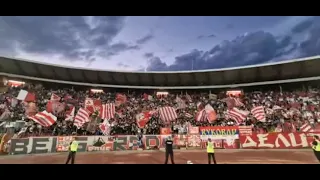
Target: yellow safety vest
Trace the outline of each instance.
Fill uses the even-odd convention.
[[[316,140],[317,144],[316,146],[314,145],[311,147],[316,151],[320,151],[320,141]]]
[[[207,142],[207,153],[214,153],[214,146],[213,142]]]
[[[78,144],[79,144],[77,141],[73,141],[71,144],[70,149],[72,152],[76,152],[78,148]]]

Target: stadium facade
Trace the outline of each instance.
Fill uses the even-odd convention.
[[[281,84],[295,82],[311,81],[320,80],[320,56],[284,61],[280,62],[240,67],[208,70],[169,72],[134,72],[106,71],[62,66],[6,57],[0,57],[0,76],[9,79],[22,80],[41,81],[64,84],[88,86],[90,87],[111,88],[142,89],[167,89],[165,90],[202,89],[231,88],[261,85],[276,84]]]

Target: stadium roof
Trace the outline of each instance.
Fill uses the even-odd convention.
[[[136,88],[157,89],[161,88],[166,89],[185,89],[208,88],[219,88],[237,86],[241,86],[241,84],[249,84],[259,82],[280,81],[284,80],[301,78],[307,80],[311,78],[316,78],[320,77],[320,56],[284,61],[280,62],[232,68],[217,69],[192,71],[158,72],[136,72],[114,71],[106,71],[94,69],[88,69],[62,66],[32,61],[6,57],[0,57],[0,75],[7,76],[12,78],[29,79],[44,81],[65,83],[69,84],[86,85],[96,87]]]

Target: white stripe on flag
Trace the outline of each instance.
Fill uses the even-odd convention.
[[[115,104],[113,103],[110,103],[102,105],[101,118],[102,119],[106,119],[108,120],[114,118],[115,114]]]
[[[300,131],[303,132],[313,132],[314,131],[310,124],[306,123],[304,124],[300,127]]]
[[[57,118],[57,117],[46,111],[42,111],[44,112],[40,112],[33,116],[29,117],[28,118],[34,121],[44,127],[48,127],[52,125],[56,122]]]
[[[240,109],[234,108],[232,109],[227,111],[227,116],[229,116],[229,118],[234,120],[239,124],[243,122],[246,118],[248,114],[247,112],[239,110]]]
[[[199,111],[196,118],[196,121],[198,121],[202,122],[206,120],[207,116],[205,109],[204,109],[200,111]]]
[[[174,108],[172,107],[161,107],[160,109],[159,107],[160,118],[165,122],[173,121],[173,120],[177,119],[177,114]]]
[[[89,122],[89,114],[85,109],[81,108],[80,108],[75,117],[74,121],[74,125],[78,127],[78,128],[82,127],[84,123]]]
[[[266,121],[266,117],[265,113],[264,108],[263,106],[256,106],[258,107],[254,107],[251,111],[252,115],[259,121],[264,122]]]

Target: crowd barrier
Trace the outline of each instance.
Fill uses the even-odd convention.
[[[239,139],[216,139],[212,137],[216,149],[238,149],[242,148],[247,149],[266,149],[264,148],[278,149],[310,148],[312,142],[314,133],[310,134],[306,133],[279,133],[257,134],[254,133],[250,135],[240,136]],[[169,135],[145,135],[142,139],[142,144],[138,142],[137,136],[127,135],[129,136],[79,136],[75,138],[79,143],[79,152],[106,151],[114,151],[137,150],[140,148],[145,150],[165,148],[165,141]],[[54,152],[67,152],[72,138],[71,136],[59,136],[57,137],[34,137],[18,139],[11,139],[11,142],[7,144],[7,153],[11,155],[24,154],[55,153]],[[199,149],[204,149],[208,137],[204,137],[201,135],[175,135],[173,139],[174,141],[174,148]]]
[[[265,148],[278,149],[310,148],[313,140],[313,135],[320,135],[320,133],[302,133],[298,132],[288,133],[275,133],[257,134],[243,127],[232,126],[230,127],[199,127],[199,134],[178,135],[174,135],[174,148],[197,149],[204,149],[208,138],[211,138],[214,143],[216,149],[267,149]],[[77,136],[76,139],[79,143],[78,152],[93,151],[109,151],[142,150],[158,149],[165,148],[165,141],[170,135],[144,135],[141,142],[139,142],[138,137],[133,135],[120,135],[118,136]],[[16,139],[7,142],[3,151],[11,155],[24,154],[52,153],[57,152],[67,152],[72,138],[71,136],[58,136],[54,137],[35,137]]]

